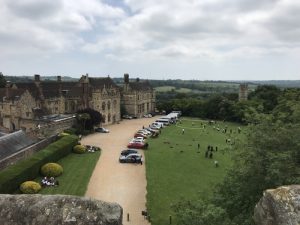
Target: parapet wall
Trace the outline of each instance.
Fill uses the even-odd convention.
[[[98,200],[88,198],[64,195],[27,195],[0,195],[0,224],[5,225],[60,225],[64,224],[73,225],[122,225],[122,218],[123,210],[121,206],[115,203],[108,203]]]

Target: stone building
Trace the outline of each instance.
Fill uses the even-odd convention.
[[[45,115],[58,114],[74,114],[80,109],[91,108],[100,112],[104,119],[103,124],[110,124],[120,121],[120,109],[121,97],[120,88],[109,77],[101,78],[92,78],[87,75],[83,75],[78,82],[63,82],[60,75],[57,77],[57,81],[40,81],[40,75],[35,75],[33,82],[11,84],[7,83],[6,88],[0,88],[0,125],[9,130],[21,129],[28,130],[35,128],[41,122],[40,118]]]
[[[139,118],[143,117],[144,115],[155,111],[155,92],[154,90],[151,86],[148,81],[142,82],[138,78],[133,82],[129,80],[129,76],[128,74],[124,74],[124,83],[122,93],[122,103],[124,107],[127,114],[135,116]]]
[[[239,91],[239,101],[246,101],[248,98],[248,84],[240,84]]]

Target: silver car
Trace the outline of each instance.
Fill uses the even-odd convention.
[[[126,155],[121,155],[119,159],[119,162],[122,163],[141,163],[142,161],[142,155],[137,153],[134,153]]]

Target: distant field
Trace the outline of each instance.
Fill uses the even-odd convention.
[[[159,86],[161,87],[157,87],[154,89],[158,92],[166,92],[171,91],[176,88],[172,86]]]
[[[100,156],[100,151],[92,153],[78,154],[72,153],[63,158],[57,162],[63,167],[64,171],[62,175],[56,178],[59,182],[59,186],[50,187],[46,187],[41,190],[38,194],[60,194],[71,195],[84,196],[91,176],[95,166]],[[35,181],[40,182],[42,177],[38,177]]]
[[[193,199],[200,196],[208,196],[212,194],[212,189],[213,185],[219,182],[224,178],[226,169],[231,166],[231,156],[232,146],[224,141],[228,138],[236,141],[244,135],[236,133],[239,125],[228,123],[219,122],[216,126],[223,128],[228,125],[226,134],[213,128],[214,125],[208,125],[207,121],[203,121],[196,119],[182,119],[181,124],[173,125],[163,129],[160,137],[156,139],[149,139],[149,150],[145,151],[146,163],[147,189],[147,208],[150,214],[152,225],[162,225],[169,224],[169,215],[172,215],[171,206],[182,199]],[[218,151],[213,153],[213,159],[205,158],[205,152],[208,145],[218,147]],[[214,160],[219,162],[219,168],[214,167]],[[198,152],[198,142],[201,146]],[[181,134],[184,127],[185,133]],[[177,223],[175,217],[173,222]],[[233,131],[230,136],[230,129]],[[206,127],[203,128],[204,123]]]
[[[229,92],[233,93],[236,92],[236,94],[239,90],[239,84],[235,83],[223,82],[210,82],[206,81],[202,82],[199,81],[194,83],[187,82],[183,82],[179,85],[179,89],[174,86],[159,86],[154,89],[158,92],[165,92],[174,91],[178,93],[191,93],[189,92],[198,93],[209,93],[213,92],[216,93]],[[250,84],[248,87],[250,91],[255,90],[255,89],[257,85]]]

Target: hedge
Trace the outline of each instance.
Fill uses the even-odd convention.
[[[18,189],[19,185],[25,181],[33,180],[39,175],[40,167],[49,162],[55,162],[72,152],[73,146],[78,143],[78,137],[74,135],[68,135],[49,145],[47,147],[36,153],[32,156],[19,162],[18,163],[7,168],[0,172],[0,193],[5,193],[9,194],[13,193]]]

